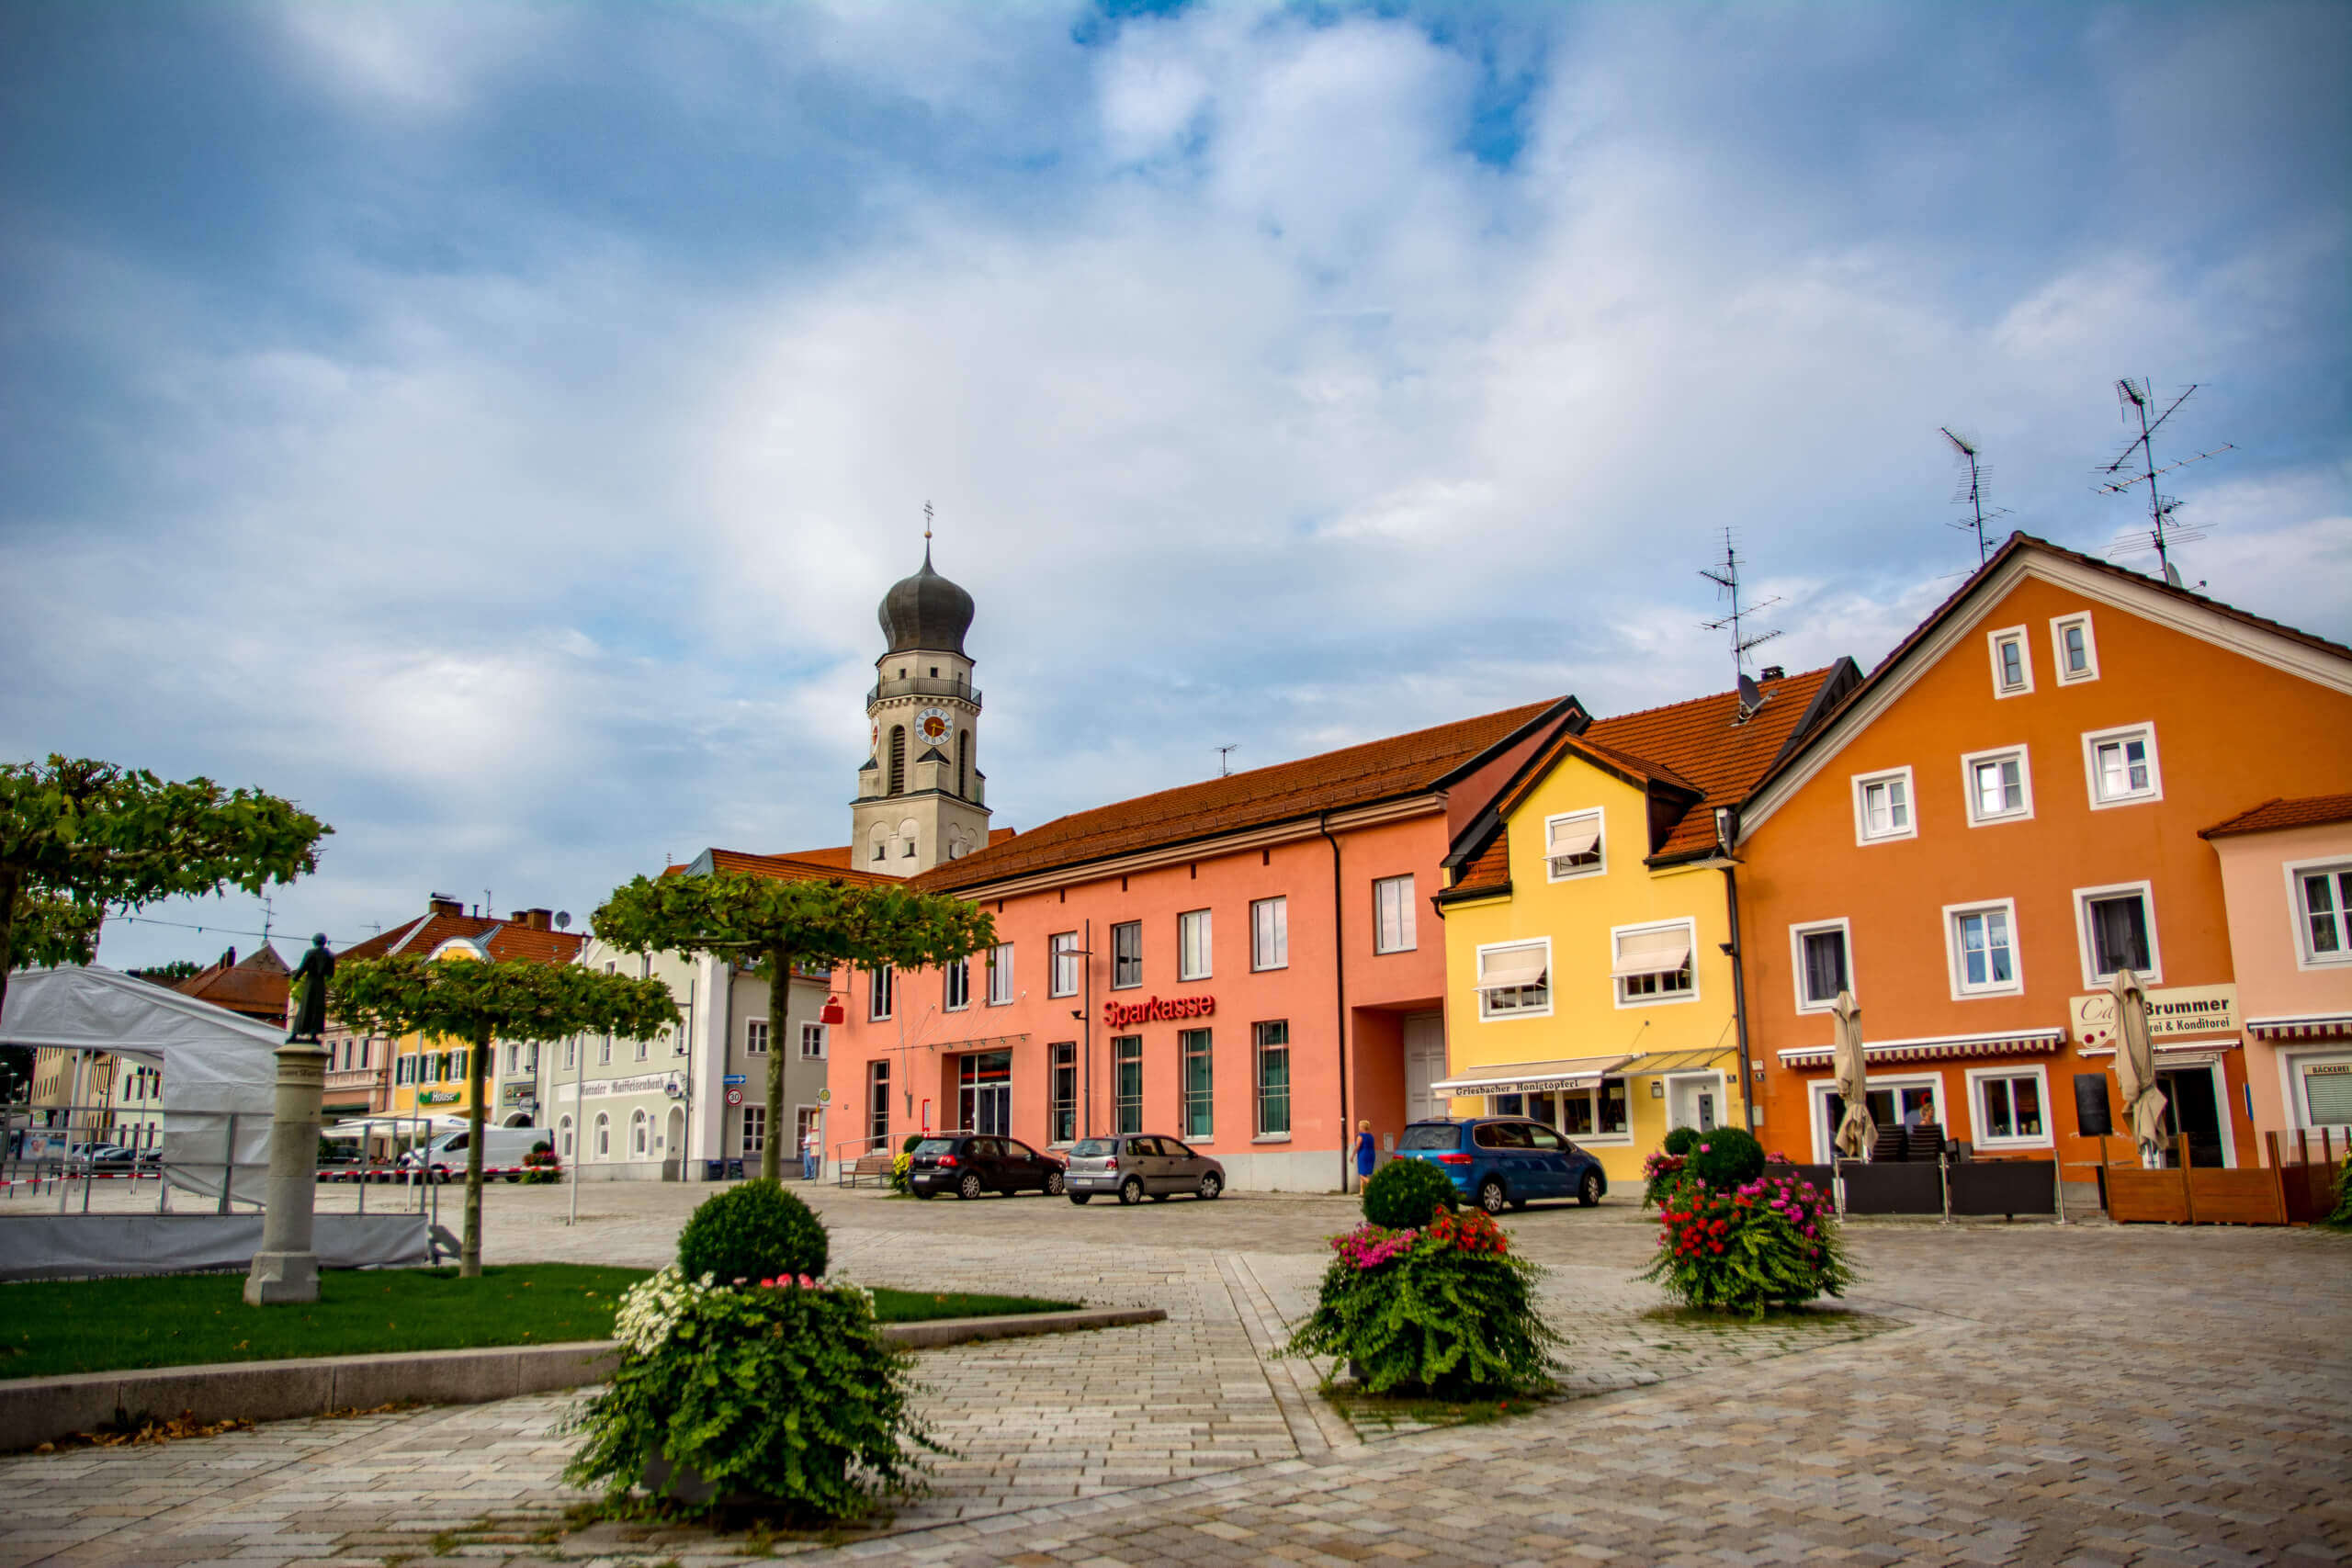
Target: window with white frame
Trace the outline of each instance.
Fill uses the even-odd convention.
[[[2053,618],[2051,623],[2054,667],[2058,683],[2064,685],[2096,680],[2098,676],[2097,653],[2090,615],[2087,612]]]
[[[1013,944],[1006,942],[988,950],[986,959],[987,1001],[989,1006],[1010,1005],[1015,998],[1014,987]]]
[[[1873,774],[1855,775],[1852,781],[1858,844],[1909,839],[1917,836],[1913,807],[1912,769],[1906,767]]]
[[[1291,1134],[1291,1071],[1287,1021],[1272,1021],[1254,1023],[1256,1134],[1261,1138],[1288,1138]]]
[[[1695,925],[1688,919],[1664,924],[1612,930],[1612,976],[1620,1006],[1689,999],[1696,996],[1694,965]]]
[[[1840,991],[1853,989],[1850,959],[1850,933],[1849,922],[1844,919],[1791,927],[1797,1011],[1818,1012],[1831,1010]]]
[[[1629,1097],[1627,1080],[1621,1077],[1607,1077],[1587,1089],[1570,1089],[1558,1094],[1559,1129],[1572,1138],[1589,1141],[1623,1140],[1629,1136]]]
[[[560,1158],[569,1161],[574,1157],[574,1126],[572,1118],[567,1114],[560,1119],[558,1125],[557,1149]]]
[[[2141,724],[2110,730],[2088,733],[2083,737],[2090,805],[2094,809],[2160,799],[2163,793],[2153,724]]]
[[[2018,964],[2014,931],[2014,900],[1976,906],[1951,906],[1945,911],[1949,930],[1948,943],[1953,992],[1956,997],[2015,993],[2022,989],[2021,972]]]
[[[1113,959],[1111,987],[1114,989],[1139,987],[1143,982],[1142,940],[1143,926],[1139,920],[1114,924],[1112,929]]]
[[[884,964],[870,970],[869,1019],[876,1021],[889,1020],[893,1016],[895,982],[894,969]]]
[[[800,1057],[805,1060],[824,1060],[827,1055],[828,1029],[826,1025],[818,1021],[804,1021],[801,1026],[800,1042]]]
[[[520,1071],[520,1043],[511,1043],[506,1047],[506,1059],[505,1071],[511,1075]],[[348,1043],[346,1043],[345,1066],[349,1066]]]
[[[648,1059],[650,1043],[644,1037],[639,1037],[633,1042],[635,1053],[635,1060],[642,1062]]]
[[[2145,981],[2161,980],[2160,954],[2156,939],[2151,884],[2144,882],[2076,890],[2075,896],[2086,984],[2096,988],[2127,967]]]
[[[1605,874],[1604,813],[1599,808],[1548,818],[1545,821],[1547,880],[1555,881]]]
[[[1207,978],[1212,975],[1211,911],[1204,909],[1181,913],[1178,918],[1179,959],[1179,979],[1187,981]]]
[[[567,1037],[564,1043],[562,1064],[563,1069],[569,1071],[575,1067],[579,1045],[578,1037]]]
[[[745,1048],[747,1055],[765,1055],[769,1049],[769,1022],[763,1019],[752,1019],[747,1021]]]
[[[2052,1141],[2046,1120],[2047,1085],[2042,1069],[1981,1069],[1969,1072],[1974,1144],[1982,1148],[2025,1145],[2048,1146]]]
[[[1477,987],[1482,1019],[1502,1019],[1548,1015],[1552,1010],[1548,981],[1551,940],[1544,938],[1533,942],[1481,946],[1477,952]]]
[[[1078,933],[1074,932],[1053,933],[1049,938],[1049,997],[1063,998],[1076,995],[1080,987],[1080,958],[1078,953]]]
[[[944,1010],[955,1011],[967,1010],[970,1004],[970,959],[961,957],[944,965],[944,987],[943,1004]]]
[[[1415,951],[1417,943],[1413,875],[1409,874],[1375,880],[1373,884],[1375,906],[1375,953],[1385,953]]]
[[[1250,904],[1252,970],[1275,970],[1288,967],[1286,897],[1278,897],[1254,901]]]
[[[2300,1126],[2311,1128],[2352,1126],[2352,1057],[2339,1055],[2292,1058],[2292,1075],[2299,1091]]]
[[[597,1159],[607,1159],[610,1155],[610,1121],[608,1113],[599,1112],[595,1118],[594,1124],[594,1153]]]
[[[1988,633],[1996,697],[2007,697],[2030,693],[2033,688],[2032,673],[2027,628],[2021,626]]]
[[[758,1155],[763,1152],[765,1138],[767,1111],[764,1105],[746,1104],[742,1109],[741,1151],[745,1156]]]
[[[609,1066],[612,1060],[614,1035],[609,1032],[602,1036],[599,1044],[598,1066]]]
[[[642,1158],[649,1153],[650,1122],[645,1111],[638,1110],[632,1115],[630,1128],[630,1151],[632,1157]]]
[[[2352,864],[2324,865],[2307,864],[2290,867],[2289,873],[2297,908],[2299,943],[2303,963],[2316,964],[2352,963]]]
[[[1962,758],[1963,785],[1970,825],[1978,826],[2029,819],[2034,814],[2027,748],[2018,746],[1965,754]]]

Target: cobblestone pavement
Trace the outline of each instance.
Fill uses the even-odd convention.
[[[1563,1379],[1577,1396],[1487,1425],[1430,1428],[1340,1414],[1316,1393],[1314,1369],[1267,1355],[1310,1299],[1326,1235],[1353,1219],[1341,1199],[1251,1198],[1128,1209],[1027,1200],[922,1203],[810,1189],[833,1230],[837,1269],[874,1284],[1005,1288],[1169,1308],[1166,1324],[925,1352],[925,1410],[958,1454],[888,1524],[828,1540],[720,1539],[703,1531],[567,1525],[560,1422],[571,1395],[309,1422],[147,1450],[82,1450],[0,1461],[0,1564],[378,1562],[439,1552],[476,1561],[736,1563],[764,1551],[826,1562],[1085,1564],[1709,1562],[2180,1564],[2352,1562],[2352,1239],[2312,1232],[1877,1224],[1852,1232],[1864,1279],[1848,1312],[1811,1323],[1712,1324],[1659,1313],[1654,1289],[1633,1283],[1654,1232],[1629,1202],[1532,1212],[1507,1221],[1518,1246],[1551,1268],[1546,1306],[1569,1337]],[[582,1189],[583,1224],[566,1228],[562,1189],[493,1190],[488,1229],[491,1258],[664,1263],[696,1189],[616,1184]]]

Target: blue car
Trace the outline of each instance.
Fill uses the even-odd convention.
[[[1522,1117],[1427,1120],[1408,1124],[1396,1142],[1396,1157],[1431,1161],[1450,1177],[1459,1193],[1490,1213],[1523,1209],[1532,1199],[1573,1197],[1584,1207],[1596,1206],[1607,1190],[1607,1178],[1599,1161],[1552,1127]]]

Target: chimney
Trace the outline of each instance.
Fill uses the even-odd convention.
[[[429,913],[438,916],[462,916],[464,912],[461,901],[438,894],[433,894],[429,899]]]
[[[1775,682],[1785,678],[1784,667],[1774,664],[1764,666],[1760,673],[1760,679],[1765,682]]]
[[[226,969],[233,968],[237,962],[237,951],[232,944],[225,950],[220,961],[220,967]]]
[[[543,931],[553,931],[553,910],[546,908],[534,908],[525,912],[526,923],[529,929]]]

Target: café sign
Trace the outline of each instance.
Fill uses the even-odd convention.
[[[2157,1043],[2171,1039],[2236,1032],[2241,1024],[2235,985],[2232,984],[2149,989],[2145,992],[2151,1042]],[[2073,1034],[2079,1050],[2109,1051],[2118,1047],[2116,999],[2112,992],[2104,990],[2071,998]]]
[[[1104,1002],[1103,1016],[1106,1026],[1116,1029],[1147,1022],[1205,1017],[1214,1014],[1215,999],[1213,995],[1203,994],[1162,999],[1155,996],[1139,1003]]]

